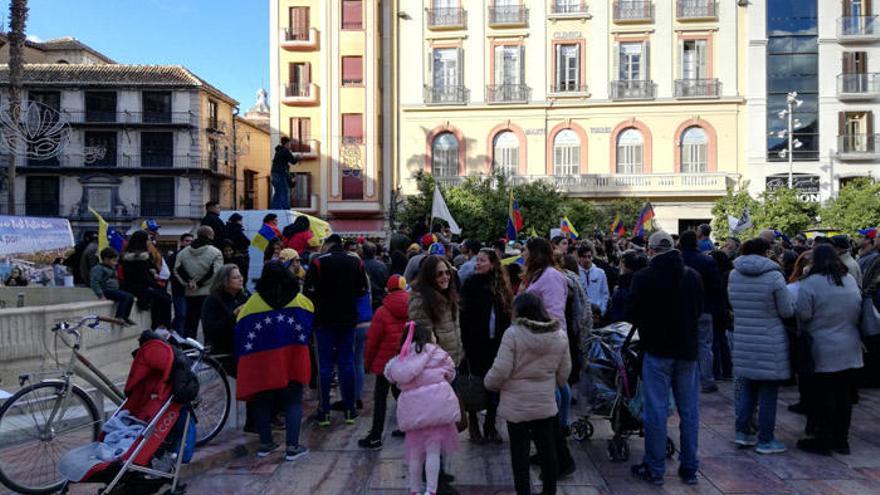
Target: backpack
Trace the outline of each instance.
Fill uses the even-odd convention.
[[[172,393],[174,402],[184,404],[190,403],[198,396],[200,384],[197,376],[192,369],[192,364],[190,360],[183,351],[173,346],[174,356],[174,361],[171,374]]]

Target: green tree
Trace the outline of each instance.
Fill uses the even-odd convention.
[[[406,226],[414,233],[422,232],[428,227],[428,223],[430,219],[434,186],[435,185],[434,177],[421,171],[416,173],[415,177],[419,193],[407,196],[403,202],[399,215],[399,220],[401,224]]]
[[[713,206],[712,211],[713,219],[711,223],[712,229],[716,236],[720,237],[724,237],[730,232],[728,216],[739,218],[747,205],[754,222],[755,216],[760,209],[761,203],[757,200],[751,197],[748,192],[748,184],[746,181],[738,191],[729,186],[725,196],[717,200]],[[757,227],[755,226],[737,234],[741,239],[753,237],[757,232]]]
[[[754,217],[754,222],[759,229],[776,229],[789,236],[793,236],[815,224],[820,205],[816,203],[801,200],[796,190],[785,188],[780,188],[775,190],[763,192],[761,196],[762,206]]]
[[[871,227],[880,226],[880,183],[866,177],[857,179],[845,185],[839,192],[838,196],[830,201],[826,207],[821,210],[821,219],[824,226],[854,234],[860,229]]]

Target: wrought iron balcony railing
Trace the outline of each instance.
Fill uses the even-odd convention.
[[[681,98],[697,98],[701,97],[708,98],[713,98],[721,96],[721,82],[717,79],[679,79],[675,81],[675,96]]]
[[[651,80],[617,80],[610,83],[610,92],[611,99],[651,99],[655,98],[656,90],[656,84]]]
[[[649,22],[653,21],[653,6],[650,0],[616,0],[613,5],[613,18],[615,22]]]
[[[435,8],[427,10],[427,24],[429,28],[444,28],[465,27],[467,22],[466,19],[467,15],[465,9],[461,8]]]
[[[529,86],[522,84],[501,84],[499,85],[488,85],[486,88],[486,101],[490,103],[524,103],[529,101],[531,90]]]
[[[462,85],[457,85],[453,86],[426,86],[424,89],[424,98],[426,104],[464,104],[468,103],[470,93],[469,89]]]
[[[522,5],[516,5],[512,6],[489,6],[489,24],[494,26],[507,25],[525,25],[528,21],[528,15],[529,9]]]

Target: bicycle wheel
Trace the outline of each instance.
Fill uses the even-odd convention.
[[[92,399],[81,389],[73,386],[65,396],[65,384],[61,382],[42,382],[25,387],[8,399],[0,408],[0,483],[14,491],[29,494],[51,493],[60,489],[64,482],[57,468],[58,460],[71,449],[83,446],[97,439],[101,428],[101,421],[98,409]],[[51,413],[57,408],[52,424],[47,424]]]
[[[199,393],[192,405],[197,419],[197,445],[201,446],[206,444],[218,434],[224,427],[229,415],[232,401],[229,383],[227,376],[221,365],[213,358],[206,356],[199,362],[194,370],[199,380]]]

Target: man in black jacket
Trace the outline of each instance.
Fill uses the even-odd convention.
[[[644,403],[645,454],[643,463],[632,467],[632,474],[655,485],[662,485],[665,471],[669,390],[671,386],[679,414],[681,435],[679,476],[687,484],[696,484],[698,436],[698,416],[699,380],[697,358],[697,322],[703,311],[703,292],[699,274],[685,265],[680,252],[674,249],[671,235],[659,230],[650,236],[648,245],[649,266],[633,275],[630,296],[626,308],[627,320],[638,328],[641,347],[644,352],[642,367],[642,386]]]
[[[283,136],[280,140],[280,144],[275,147],[275,153],[273,157],[271,169],[271,181],[274,192],[271,203],[271,209],[281,209],[285,210],[290,209],[290,191],[291,183],[289,166],[298,163],[299,159],[292,153],[289,147],[290,141],[289,137]]]
[[[244,228],[242,223],[243,217],[238,212],[231,214],[226,224],[226,230],[227,238],[232,241],[235,253],[233,259],[234,263],[238,266],[246,285],[248,280],[250,258],[249,253],[250,240],[244,232]]]
[[[355,404],[354,339],[357,320],[357,299],[366,294],[367,286],[364,264],[356,254],[345,251],[340,235],[332,234],[325,241],[325,254],[312,259],[305,279],[304,292],[315,304],[315,317],[314,322],[318,347],[321,400],[321,407],[317,417],[319,426],[330,426],[330,384],[333,368],[337,366],[346,424],[353,424],[357,414]]]
[[[226,227],[219,215],[220,211],[220,207],[218,201],[208,201],[205,206],[206,210],[206,214],[201,221],[201,225],[205,225],[212,228],[214,235],[212,245],[213,245],[222,251],[223,245],[226,238],[227,238]]]

